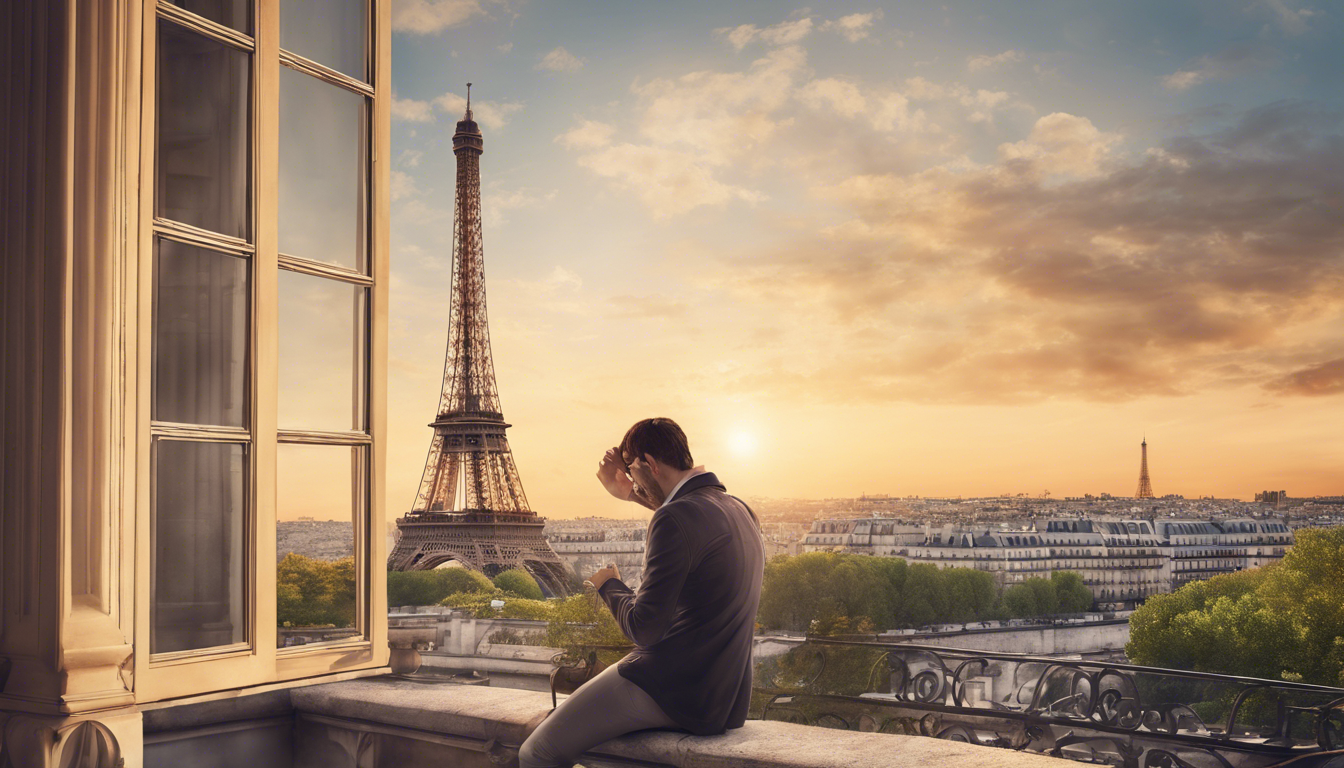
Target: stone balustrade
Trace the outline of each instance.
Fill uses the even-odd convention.
[[[542,719],[550,708],[550,694],[477,686],[430,685],[387,676],[294,689],[289,692],[296,717],[294,768],[376,768],[413,765],[464,766],[515,765],[517,748],[530,726]],[[720,735],[703,737],[679,732],[654,730],[630,734],[599,745],[580,760],[588,768],[612,766],[672,766],[679,768],[920,768],[943,766],[999,768],[1059,768],[1072,762],[1039,755],[923,737],[843,731],[771,721],[748,721],[745,726]]]

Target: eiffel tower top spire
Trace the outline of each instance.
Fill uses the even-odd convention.
[[[486,306],[481,218],[479,159],[483,151],[483,139],[480,128],[472,118],[468,83],[468,101],[463,120],[458,121],[453,139],[453,150],[457,158],[453,284],[451,305],[449,346],[438,412],[439,420],[451,415],[476,414],[502,421],[490,346]]]

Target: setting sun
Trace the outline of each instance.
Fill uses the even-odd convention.
[[[757,453],[758,442],[755,434],[746,430],[738,430],[729,434],[727,441],[730,453],[736,458],[748,458],[753,456]]]

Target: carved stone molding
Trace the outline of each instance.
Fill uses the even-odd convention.
[[[139,768],[142,764],[142,721],[139,711],[128,709],[102,715],[98,720],[79,717],[63,718],[23,714],[0,715],[0,763],[15,768]]]

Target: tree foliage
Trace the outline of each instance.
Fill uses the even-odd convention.
[[[1092,596],[1077,573],[1062,573],[1051,579],[1031,579],[1004,592],[1002,597],[992,574],[968,568],[939,569],[931,564],[908,565],[900,558],[876,557],[828,552],[816,552],[793,556],[779,555],[767,561],[758,616],[760,627],[825,634],[878,631],[900,627],[916,627],[945,622],[961,623],[1009,616],[1028,617],[1083,610],[1091,606]]]
[[[1085,584],[1080,574],[1071,571],[1053,572],[1051,578],[1056,594],[1058,606],[1057,611],[1065,614],[1086,612],[1092,608],[1093,598],[1091,591]]]
[[[477,618],[502,618],[544,620],[550,620],[553,614],[553,610],[549,601],[520,598],[497,589],[486,592],[460,592],[449,595],[441,601],[442,605],[466,610]],[[490,604],[495,599],[503,602],[502,608],[496,609]]]
[[[334,561],[326,561],[290,553],[277,566],[277,618],[280,626],[297,627],[326,626],[349,627],[355,624],[356,596],[354,558],[349,557]]]
[[[526,570],[515,568],[503,572],[494,577],[493,582],[494,586],[503,591],[518,597],[534,600],[544,600],[544,595],[538,583]]]
[[[1344,686],[1344,528],[1298,530],[1294,546],[1280,563],[1185,585],[1172,594],[1153,596],[1131,616],[1127,655],[1137,663],[1172,668],[1301,681],[1332,686]]]
[[[484,574],[465,568],[454,567],[422,571],[388,571],[388,605],[392,607],[407,606],[426,606],[440,604],[442,600],[450,594],[492,591],[496,586]]]
[[[548,602],[552,609],[551,619],[546,632],[546,645],[564,650],[570,661],[576,660],[585,654],[586,649],[596,646],[620,647],[633,645],[620,629],[610,611],[596,594],[590,592],[577,594]],[[625,653],[621,650],[608,649],[599,651],[599,658],[606,663],[613,663]]]

